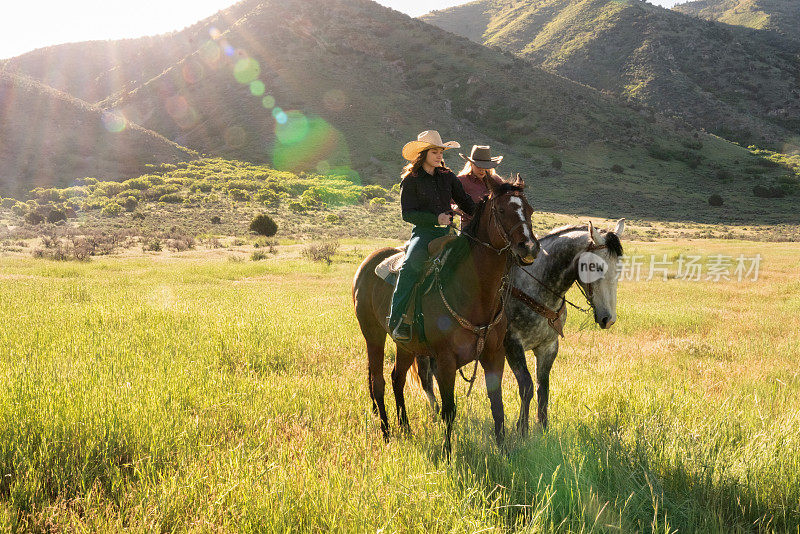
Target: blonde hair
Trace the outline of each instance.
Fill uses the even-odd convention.
[[[471,173],[473,169],[474,164],[467,160],[463,168],[458,174],[458,176],[465,176]],[[493,177],[499,177],[494,168],[489,169],[484,169],[487,173],[489,175]]]

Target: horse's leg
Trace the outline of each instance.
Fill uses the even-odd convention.
[[[431,409],[434,414],[439,414],[439,405],[436,398],[433,386],[433,378],[434,372],[433,367],[435,367],[435,360],[429,356],[425,355],[416,355],[417,371],[422,387],[427,397]]]
[[[541,345],[534,348],[537,364],[536,370],[537,378],[537,412],[538,420],[544,430],[548,425],[549,378],[549,375],[557,354],[559,345],[556,337],[552,342]]]
[[[414,360],[414,355],[410,352],[402,348],[398,344],[396,362],[391,374],[393,390],[395,398],[398,419],[398,423],[406,432],[410,434],[410,427],[405,404],[404,395],[404,388],[408,371]]]
[[[487,393],[490,403],[491,410],[494,423],[494,431],[498,446],[502,446],[504,439],[504,410],[502,396],[502,379],[505,362],[505,351],[501,348],[490,352],[488,350],[484,352],[480,360],[481,364],[484,369]]]
[[[455,396],[454,392],[456,371],[455,354],[445,354],[437,357],[437,363],[436,376],[439,386],[442,405],[442,418],[445,424],[445,433],[443,447],[443,452],[449,461],[451,453],[451,438],[452,428],[456,413]]]
[[[385,387],[385,381],[383,373],[385,333],[381,330],[382,338],[379,343],[377,339],[367,340],[368,366],[368,376],[370,396],[373,404],[373,412],[380,416],[381,428],[383,434],[384,440],[388,442],[389,438],[389,424],[384,401]]]
[[[533,397],[533,383],[532,378],[527,366],[524,350],[521,344],[509,330],[504,339],[504,344],[506,352],[506,358],[518,384],[521,403],[519,417],[515,427],[523,436],[527,435],[528,429],[530,403]]]

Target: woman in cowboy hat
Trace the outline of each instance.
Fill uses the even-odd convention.
[[[459,153],[460,157],[466,161],[465,166],[458,175],[460,181],[465,191],[476,203],[489,193],[488,180],[499,182],[500,180],[494,169],[502,162],[503,156],[492,157],[490,146],[473,145],[470,156]],[[461,217],[461,226],[462,230],[469,222],[471,217],[460,210],[455,210]]]
[[[409,163],[404,168],[401,177],[401,207],[403,220],[414,225],[392,298],[391,309],[388,323],[389,331],[396,341],[410,340],[410,324],[402,320],[414,286],[428,257],[427,247],[431,240],[449,234],[449,225],[452,221],[451,198],[465,213],[474,214],[475,205],[470,196],[466,194],[456,175],[444,165],[443,156],[445,150],[461,147],[456,141],[442,142],[439,132],[431,130],[420,133],[416,141],[409,142],[402,148],[402,155]]]

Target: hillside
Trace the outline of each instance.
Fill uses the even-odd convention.
[[[7,194],[25,192],[36,186],[64,185],[76,178],[89,176],[101,178],[120,178],[142,174],[146,164],[183,161],[195,157],[194,153],[170,142],[161,136],[60,92],[29,79],[0,72],[0,151],[0,192]]]
[[[99,103],[122,92],[128,91],[156,76],[188,55],[196,51],[210,34],[225,31],[258,2],[247,0],[238,3],[182,30],[167,34],[131,39],[70,43],[41,48],[7,60],[0,62],[0,70],[27,76],[89,103]]]
[[[673,6],[674,10],[685,14],[729,24],[764,30],[772,30],[791,38],[800,39],[800,3],[795,0],[696,0]]]
[[[349,176],[355,183],[396,184],[401,164],[399,148],[423,129],[434,128],[468,148],[473,143],[491,143],[495,151],[506,155],[501,172],[519,171],[527,179],[529,194],[538,209],[562,213],[587,213],[611,217],[625,216],[667,220],[780,221],[796,212],[796,173],[785,164],[760,166],[761,156],[662,116],[634,102],[624,103],[614,97],[536,67],[510,53],[492,50],[366,0],[259,2],[224,33],[209,33],[195,52],[141,85],[103,102],[110,111],[204,154],[268,165],[280,170]],[[753,197],[755,186],[790,196],[766,199]],[[712,195],[723,195],[724,205],[710,210],[707,199]],[[451,152],[446,161],[455,168],[461,160]]]
[[[431,13],[421,18],[456,34],[513,52],[547,69],[601,90],[607,90],[674,116],[743,145],[757,144],[785,151],[800,149],[800,45],[775,34],[713,23],[638,1],[574,0],[481,0],[469,4]]]

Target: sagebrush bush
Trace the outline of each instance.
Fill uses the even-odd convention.
[[[159,202],[170,203],[182,203],[184,199],[182,195],[178,193],[171,193],[160,196],[158,200]]]
[[[302,251],[302,256],[314,261],[324,261],[329,265],[332,263],[333,257],[338,250],[340,244],[335,240],[329,240],[317,243],[313,243],[306,245]]]
[[[104,205],[101,210],[101,215],[108,217],[115,217],[119,215],[123,210],[122,206],[116,202],[112,201]]]
[[[266,237],[272,237],[277,233],[278,227],[277,223],[267,214],[260,214],[253,218],[249,227],[250,231]]]

